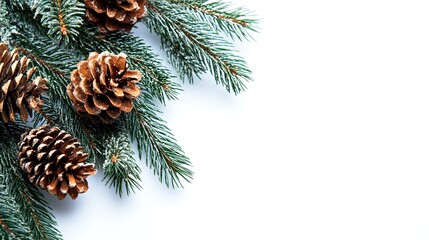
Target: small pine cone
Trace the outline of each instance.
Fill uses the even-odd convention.
[[[43,102],[40,97],[42,93],[47,90],[47,83],[46,79],[37,76],[34,81],[30,82],[31,79],[37,68],[34,67],[27,70],[30,60],[25,57],[18,59],[18,50],[14,49],[11,53],[8,49],[8,45],[4,43],[0,43],[0,112],[4,123],[16,121],[16,113],[19,113],[20,118],[23,122],[27,122],[28,116],[32,117],[32,110],[39,111]]]
[[[36,129],[29,130],[23,134],[21,142],[19,144],[19,154],[18,154],[20,166],[28,175],[30,182],[46,190],[53,195],[57,195],[58,199],[63,200],[68,193],[72,199],[76,199],[79,193],[85,193],[88,189],[87,177],[96,173],[95,167],[93,163],[84,163],[88,157],[88,154],[83,152],[83,149],[77,139],[56,127],[52,128],[46,125]]]
[[[87,9],[86,12],[87,18],[92,22],[96,24],[100,32],[104,33],[113,32],[119,30],[129,32],[132,28],[135,23],[142,18],[147,14],[147,10],[146,6],[147,0],[84,0]]]
[[[107,124],[111,123],[120,116],[121,112],[130,112],[133,108],[133,100],[140,95],[140,90],[136,83],[141,80],[141,73],[137,70],[127,70],[126,55],[122,54],[116,55],[106,52],[100,54],[92,52],[87,61],[83,61],[78,64],[78,68],[71,73],[71,82],[67,88],[67,92],[73,104],[76,111],[82,115],[86,116],[95,123],[101,122]]]

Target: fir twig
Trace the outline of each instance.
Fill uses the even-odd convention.
[[[122,127],[115,127],[110,130],[105,139],[100,143],[104,145],[104,155],[105,161],[103,167],[105,176],[103,180],[108,185],[115,188],[117,194],[121,197],[125,189],[126,194],[128,195],[136,190],[141,189],[140,183],[141,181],[140,173],[141,175],[141,170],[133,156],[134,154],[131,148],[131,144],[126,130]]]
[[[2,229],[7,232],[7,234],[11,236],[11,237],[15,237],[15,235],[11,230],[4,222],[0,217],[0,223],[1,227],[0,225],[1,229]]]
[[[246,89],[244,82],[251,80],[251,72],[248,68],[246,63],[242,58],[238,56],[231,43],[224,39],[211,25],[204,22],[200,22],[197,17],[188,10],[180,5],[158,0],[152,0],[148,2],[149,14],[145,21],[146,25],[153,31],[160,35],[163,47],[169,56],[173,65],[178,71],[181,78],[188,78],[192,83],[194,75],[198,77],[203,73],[209,72],[213,75],[217,83],[223,85],[227,91],[231,91],[237,94]]]
[[[233,39],[243,40],[244,39],[252,39],[251,32],[256,32],[256,25],[258,24],[259,20],[251,18],[252,12],[242,7],[238,8],[233,8],[229,3],[221,1],[195,0],[167,0],[181,6],[187,8],[202,22],[206,22],[219,32],[223,32]]]
[[[0,41],[5,41],[9,39],[11,32],[13,32],[15,28],[12,26],[8,20],[7,16],[8,14],[8,9],[5,0],[0,0]]]
[[[165,183],[169,187],[183,187],[181,179],[188,182],[192,179],[193,173],[189,168],[191,163],[177,143],[169,128],[166,126],[164,121],[158,117],[159,111],[156,109],[148,95],[142,94],[143,96],[136,100],[134,104],[134,110],[125,117],[126,121],[126,126],[130,133],[133,140],[137,143],[137,147],[139,151],[139,156],[142,157],[143,153],[146,153],[146,163],[153,171],[155,175],[158,175],[160,181]]]
[[[17,164],[16,158],[17,154],[17,150],[16,146],[19,134],[23,130],[18,130],[23,128],[18,125],[11,128],[1,126],[2,135],[6,132],[5,138],[0,138],[0,147],[2,151],[0,154],[0,216],[4,225],[3,229],[10,229],[9,237],[19,239],[61,239],[61,235],[56,228],[56,224],[50,209],[40,193],[21,173]]]
[[[76,0],[34,0],[32,7],[35,17],[41,16],[41,24],[49,30],[48,35],[58,42],[64,39],[66,43],[74,39],[78,36],[79,32],[79,28],[82,27],[84,12],[85,14],[84,4]]]

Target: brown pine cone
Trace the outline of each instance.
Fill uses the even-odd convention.
[[[30,60],[25,57],[18,59],[18,50],[14,49],[11,53],[8,49],[8,45],[4,43],[0,43],[0,110],[2,117],[4,123],[16,121],[16,113],[19,113],[20,117],[23,122],[27,122],[28,116],[32,116],[32,110],[40,111],[40,107],[43,102],[40,98],[41,94],[47,90],[47,83],[46,79],[37,76],[34,81],[30,82],[31,79],[37,68],[34,67],[27,70]]]
[[[132,29],[133,25],[147,14],[147,10],[146,6],[147,0],[84,0],[87,9],[86,14],[89,20],[94,23],[98,26],[100,32],[105,33],[120,30],[128,32]]]
[[[21,142],[19,144],[19,160],[20,166],[28,175],[30,182],[46,190],[53,195],[57,195],[58,199],[64,199],[68,193],[72,199],[76,199],[79,193],[85,193],[88,189],[87,177],[96,173],[96,170],[93,163],[84,163],[88,157],[88,154],[83,152],[83,149],[77,139],[56,127],[52,128],[46,125],[36,129],[29,130],[23,134]]]
[[[100,54],[92,52],[87,61],[83,61],[78,64],[78,68],[71,73],[71,82],[67,88],[67,92],[77,112],[85,115],[91,119],[95,124],[100,122],[108,124],[111,123],[120,116],[121,112],[130,112],[133,108],[133,99],[137,98],[140,94],[140,90],[136,83],[141,80],[141,73],[137,70],[127,70],[126,55],[122,54],[116,55],[106,52]]]

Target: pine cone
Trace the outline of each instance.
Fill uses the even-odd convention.
[[[15,116],[18,112],[23,123],[27,121],[29,115],[32,116],[32,110],[40,111],[40,107],[43,102],[40,98],[40,95],[47,90],[46,79],[37,76],[34,81],[29,82],[36,70],[35,66],[27,71],[27,67],[30,61],[25,56],[19,59],[18,58],[18,50],[14,49],[11,53],[8,49],[8,45],[4,43],[0,43],[0,110],[3,122],[6,123],[10,121],[14,123],[16,119]]]
[[[126,54],[115,55],[107,52],[100,53],[91,53],[87,61],[83,61],[78,64],[78,68],[71,73],[71,82],[67,88],[68,95],[72,101],[76,111],[88,117],[95,123],[101,122],[106,124],[111,123],[120,116],[121,112],[130,112],[133,108],[133,104],[132,100],[140,95],[140,90],[136,83],[141,80],[141,73],[137,70],[128,70],[126,62]]]
[[[87,9],[86,14],[89,20],[97,25],[99,29],[99,31],[103,33],[112,32],[119,30],[129,32],[137,21],[145,16],[147,12],[146,4],[148,0],[84,0]]]
[[[23,134],[21,142],[19,144],[19,160],[20,166],[28,175],[30,182],[46,190],[52,195],[56,195],[60,200],[65,198],[68,193],[72,199],[76,199],[79,193],[85,193],[88,189],[87,177],[96,173],[96,170],[93,163],[84,163],[88,157],[88,154],[83,152],[83,149],[77,139],[56,127],[52,128],[46,125],[36,129],[30,130]]]

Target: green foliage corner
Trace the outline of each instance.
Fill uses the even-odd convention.
[[[141,189],[141,170],[134,156],[132,145],[136,145],[140,158],[145,157],[145,162],[162,183],[171,188],[183,187],[183,182],[190,182],[193,177],[191,162],[177,142],[167,124],[160,117],[160,112],[156,105],[157,101],[164,104],[169,100],[176,100],[182,89],[180,80],[186,79],[190,82],[206,73],[211,73],[217,84],[222,85],[227,91],[237,94],[246,89],[246,82],[251,81],[251,72],[245,61],[234,48],[233,41],[252,40],[251,33],[255,32],[258,20],[253,18],[250,12],[244,8],[237,8],[220,0],[149,0],[147,4],[148,14],[143,20],[146,27],[160,36],[161,46],[178,75],[177,80],[165,64],[142,39],[128,33],[119,32],[102,35],[85,19],[85,6],[81,0],[0,0],[0,40],[19,50],[20,55],[31,59],[31,65],[37,67],[38,74],[48,79],[49,91],[44,97],[43,114],[36,114],[31,125],[35,126],[47,121],[77,137],[90,155],[90,160],[104,170],[104,180],[107,186],[113,187],[119,196]],[[130,69],[140,70],[143,78],[139,86],[143,90],[141,96],[135,100],[133,112],[123,116],[108,128],[88,123],[76,114],[66,92],[70,74],[75,69],[78,62],[87,59],[89,53],[94,51],[99,52],[126,53]],[[0,124],[0,239],[62,239],[52,212],[39,190],[28,181],[19,168],[17,161],[17,144],[21,135],[29,126],[21,123],[11,124]]]

